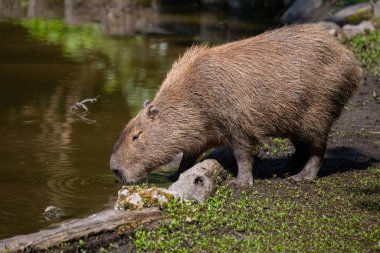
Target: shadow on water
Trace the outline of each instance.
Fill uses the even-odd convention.
[[[59,220],[47,221],[42,214],[46,206],[53,205],[63,209],[67,217],[80,217],[112,206],[119,186],[107,165],[112,147],[124,125],[137,113],[146,98],[151,100],[171,65],[185,49],[195,43],[217,43],[254,35],[273,26],[274,21],[249,17],[242,18],[230,12],[192,10],[181,13],[161,12],[160,6],[148,5],[127,6],[116,4],[123,1],[0,0],[0,138],[1,142],[0,151],[0,238],[37,231]],[[80,100],[98,97],[97,102],[88,105],[87,123],[68,109]],[[167,172],[158,172],[150,175],[149,182],[167,186]]]

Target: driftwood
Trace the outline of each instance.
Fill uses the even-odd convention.
[[[157,208],[148,208],[137,211],[127,211],[107,210],[90,216],[83,219],[77,219],[63,222],[57,225],[58,227],[26,235],[21,235],[6,239],[0,241],[0,252],[8,252],[23,251],[28,248],[39,249],[45,249],[67,241],[75,240],[89,235],[113,230],[121,226],[134,228],[141,224],[148,224],[162,218],[161,211]]]
[[[88,119],[87,116],[89,114],[89,110],[87,106],[84,104],[89,103],[93,103],[97,102],[100,95],[96,96],[98,97],[92,98],[88,98],[74,104],[75,105],[70,106],[69,111],[74,115],[78,118],[77,119],[87,124],[97,124],[96,120]]]
[[[175,196],[190,200],[203,201],[212,194],[213,194],[215,190],[217,177],[223,173],[223,168],[219,162],[213,159],[206,159],[181,174],[178,180],[169,187],[169,191],[174,193]]]

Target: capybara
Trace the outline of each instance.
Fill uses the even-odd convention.
[[[300,172],[292,176],[293,180],[311,179],[316,176],[321,166],[325,152],[329,131],[334,121],[340,114],[345,104],[362,83],[361,70],[353,54],[322,28],[316,25],[308,24],[290,26],[266,32],[260,35],[214,47],[194,46],[187,50],[181,58],[174,63],[152,102],[146,102],[140,112],[125,127],[113,149],[110,166],[120,181],[124,183],[137,182],[154,169],[170,161],[174,155],[183,152],[184,156],[180,164],[179,173],[192,166],[200,154],[211,147],[224,146],[232,148],[238,165],[238,173],[234,183],[244,185],[253,184],[252,169],[253,164],[252,154],[254,147],[265,137],[276,137],[289,138],[296,150],[291,160],[293,164],[302,164]]]

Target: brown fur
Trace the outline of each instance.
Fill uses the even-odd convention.
[[[272,136],[290,138],[296,149],[293,161],[303,164],[302,171],[293,178],[296,180],[314,178],[320,168],[325,150],[328,133],[334,121],[340,114],[343,107],[361,83],[361,71],[352,53],[340,44],[323,29],[315,25],[295,25],[267,32],[258,36],[214,47],[195,46],[189,49],[172,67],[152,102],[147,104],[134,119],[129,122],[115,145],[111,159],[111,167],[123,182],[132,182],[142,179],[153,169],[169,161],[175,155],[183,151],[186,169],[194,163],[198,155],[208,148],[218,146],[229,146],[233,148],[239,167],[237,184],[252,184],[252,164],[251,153],[254,147],[263,137]],[[131,139],[139,133],[139,138]]]

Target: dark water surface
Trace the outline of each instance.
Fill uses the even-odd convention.
[[[137,35],[114,38],[106,35],[99,24],[83,24],[79,26],[66,25],[61,19],[50,20],[34,19],[4,20],[0,22],[0,220],[0,238],[37,231],[60,220],[47,221],[42,214],[46,206],[53,205],[63,209],[67,218],[75,218],[99,211],[112,206],[119,187],[108,167],[109,156],[113,145],[120,131],[128,120],[136,114],[145,99],[152,99],[157,89],[174,60],[189,46],[195,41],[226,41],[256,33],[268,27],[264,25],[255,25],[233,19],[232,24],[247,32],[243,35],[235,29],[225,30],[224,25],[209,19],[204,22],[218,25],[205,30],[197,29],[190,34],[169,33]],[[69,111],[70,106],[81,100],[99,96],[97,102],[86,104],[90,113],[83,118]],[[156,173],[150,177],[150,182],[161,184],[167,183],[165,173]],[[191,20],[190,16],[176,16],[182,20]],[[190,27],[199,26],[199,15],[196,24],[190,22]],[[179,30],[186,30],[186,26],[177,26]],[[169,16],[164,20],[169,20],[174,18]]]

